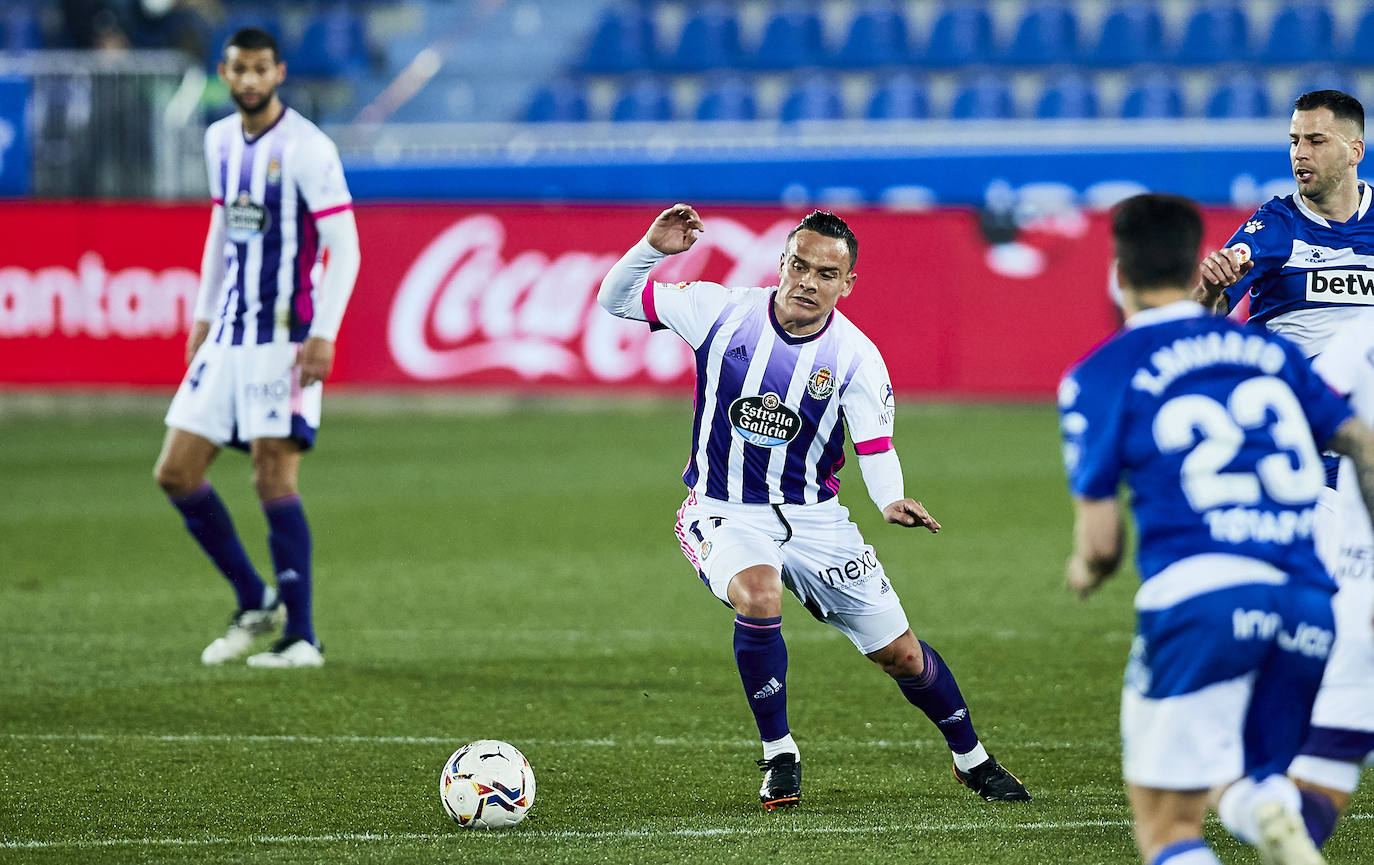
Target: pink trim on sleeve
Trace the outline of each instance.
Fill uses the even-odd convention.
[[[221,206],[225,205],[224,204],[224,199],[215,196],[212,200],[213,204]]]
[[[317,221],[333,214],[347,210],[351,210],[353,207],[352,201],[344,204],[318,211],[312,212],[312,217]]]
[[[854,446],[856,454],[861,455],[868,455],[888,451],[892,449],[892,441],[891,437],[883,437],[861,442],[856,442]]]
[[[656,314],[654,299],[654,283],[651,279],[645,287],[642,293],[641,298],[647,322],[654,324],[661,324]]]

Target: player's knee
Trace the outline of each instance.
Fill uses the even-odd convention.
[[[202,480],[184,466],[169,461],[165,459],[159,459],[154,468],[153,475],[155,481],[165,494],[172,496],[179,496],[186,495],[194,491],[199,485]]]
[[[746,616],[760,618],[772,617],[781,615],[782,588],[780,576],[775,569],[765,566],[756,566],[741,571],[732,579],[729,589],[729,596],[732,604],[737,611]]]

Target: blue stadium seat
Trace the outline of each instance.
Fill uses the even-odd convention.
[[[611,119],[617,122],[667,121],[673,118],[673,108],[671,92],[663,82],[656,78],[644,76],[633,79],[625,88],[614,104]]]
[[[1326,58],[1330,55],[1333,45],[1333,23],[1330,11],[1324,4],[1304,2],[1281,9],[1275,17],[1270,31],[1267,45],[1261,56],[1262,61],[1271,65],[1285,65],[1315,62]]]
[[[1230,0],[1204,0],[1190,17],[1176,57],[1176,63],[1187,65],[1201,65],[1248,61],[1249,57],[1248,23],[1242,6]]]
[[[1345,43],[1344,49],[1340,51],[1339,59],[1350,65],[1365,67],[1374,66],[1374,6],[1360,15],[1356,23],[1351,40]]]
[[[653,19],[637,6],[628,5],[621,7],[611,7],[601,16],[580,66],[583,71],[599,74],[613,74],[647,68],[656,54]]]
[[[1036,117],[1044,119],[1078,119],[1095,118],[1099,116],[1098,100],[1095,88],[1091,80],[1078,71],[1068,71],[1046,80],[1044,89],[1036,105]]]
[[[296,76],[311,77],[334,77],[365,69],[368,63],[369,51],[362,17],[347,7],[333,7],[319,13],[308,21],[294,47],[287,52],[289,68]]]
[[[742,54],[740,42],[738,21],[733,7],[724,3],[711,3],[695,11],[685,22],[676,51],[672,55],[672,69],[679,71],[699,71],[731,68],[738,65]]]
[[[0,51],[21,52],[44,48],[44,37],[38,15],[33,9],[17,6],[0,7]]]
[[[814,120],[830,120],[844,118],[844,108],[842,96],[838,85],[828,77],[817,75],[810,75],[803,78],[789,90],[781,106],[780,119],[786,122]]]
[[[1221,79],[1207,101],[1205,115],[1210,118],[1261,118],[1269,115],[1269,95],[1262,75],[1251,69],[1242,69]]]
[[[584,88],[575,82],[560,79],[548,83],[536,90],[525,112],[525,120],[531,122],[579,122],[587,120],[589,115],[587,94]]]
[[[741,121],[754,120],[757,116],[757,106],[753,85],[747,80],[737,76],[730,76],[708,82],[703,88],[695,114],[696,120],[707,121],[724,121],[728,120]]]
[[[1296,84],[1285,106],[1285,110],[1291,109],[1292,102],[1301,94],[1318,90],[1331,89],[1350,93],[1354,93],[1354,82],[1341,66],[1327,64],[1314,64],[1299,70]]]
[[[866,118],[878,120],[893,119],[926,119],[929,115],[929,100],[926,86],[923,80],[909,73],[899,72],[883,80],[870,97],[865,113]]]
[[[765,24],[762,38],[752,58],[752,65],[761,69],[792,69],[821,64],[826,60],[821,21],[818,10],[810,3],[789,3],[776,10]]]
[[[1158,69],[1141,75],[1129,86],[1121,107],[1120,116],[1124,118],[1146,119],[1177,118],[1184,116],[1185,110],[1181,87],[1172,74]]]
[[[954,119],[1002,119],[1015,117],[1016,111],[1011,88],[1005,76],[990,72],[983,72],[959,85],[950,109],[950,116]]]
[[[1086,54],[1088,62],[1099,67],[1112,68],[1157,61],[1164,56],[1163,24],[1157,4],[1142,0],[1117,4],[1106,16],[1094,48]]]
[[[1005,58],[1009,64],[1027,66],[1074,62],[1079,57],[1078,24],[1073,8],[1063,0],[1041,0],[1027,5]]]
[[[897,66],[909,63],[910,55],[907,21],[901,7],[893,0],[869,0],[852,18],[845,41],[835,56],[835,64],[847,68],[863,68]]]
[[[955,67],[987,62],[995,57],[994,36],[991,17],[987,9],[981,3],[957,2],[945,7],[938,15],[932,28],[929,44],[920,61],[932,67]]]

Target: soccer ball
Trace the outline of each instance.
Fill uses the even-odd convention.
[[[497,740],[478,740],[459,748],[446,761],[440,778],[439,793],[444,809],[455,822],[466,828],[494,829],[514,826],[523,820],[533,803],[535,795],[535,778],[529,763],[520,751],[508,743]]]

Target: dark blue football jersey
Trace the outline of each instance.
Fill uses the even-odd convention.
[[[1123,479],[1128,482],[1138,530],[1138,568],[1143,581],[1183,558],[1214,552],[1261,560],[1287,572],[1290,581],[1332,585],[1315,554],[1311,540],[1314,507],[1326,477],[1318,450],[1351,414],[1351,409],[1324,384],[1293,344],[1266,331],[1207,314],[1199,304],[1183,301],[1133,316],[1119,332],[1066,374],[1060,385],[1059,399],[1065,465],[1072,493],[1088,499],[1114,498]]]
[[[1355,215],[1345,223],[1333,223],[1308,208],[1297,193],[1274,198],[1262,205],[1226,244],[1229,248],[1243,247],[1242,253],[1255,261],[1252,270],[1236,284],[1226,289],[1229,306],[1233,308],[1247,292],[1250,297],[1249,321],[1262,324],[1297,343],[1306,357],[1316,356],[1354,307],[1374,305],[1374,216],[1370,212],[1374,194],[1369,184],[1361,183],[1361,202]]]

